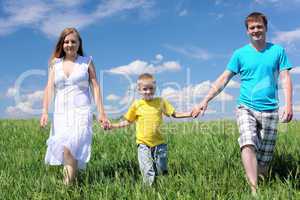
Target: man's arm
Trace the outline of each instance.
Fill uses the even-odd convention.
[[[281,81],[285,97],[285,105],[283,111],[283,113],[281,117],[281,121],[285,123],[287,123],[291,121],[293,116],[293,112],[292,97],[292,84],[291,77],[289,71],[290,70],[284,70],[280,72]]]
[[[216,96],[223,90],[230,80],[235,74],[232,72],[228,70],[225,70],[218,78],[213,84],[208,93],[202,101],[197,105],[193,108],[191,113],[194,118],[198,116],[200,113],[202,116],[207,108],[208,104],[208,102],[211,100]]]

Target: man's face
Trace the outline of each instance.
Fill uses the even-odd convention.
[[[155,88],[155,83],[152,82],[154,81],[141,81],[143,82],[139,83],[138,89],[139,93],[142,97],[142,98],[146,100],[150,100],[154,98],[153,97],[155,92],[156,86]]]
[[[266,39],[266,31],[267,31],[265,26],[263,22],[264,21],[258,20],[260,21],[249,21],[248,24],[247,34],[249,35],[250,40],[254,42],[265,41]]]

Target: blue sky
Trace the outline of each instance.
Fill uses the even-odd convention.
[[[39,116],[41,106],[43,91],[47,78],[47,62],[53,50],[59,34],[66,27],[76,27],[80,32],[83,39],[84,54],[93,56],[99,80],[103,88],[105,107],[110,116],[115,117],[123,114],[132,100],[137,96],[134,83],[138,74],[146,71],[154,73],[158,83],[157,94],[169,99],[178,110],[190,110],[193,105],[201,100],[208,90],[211,84],[225,68],[230,57],[234,50],[248,43],[244,22],[245,17],[251,12],[258,11],[265,13],[269,20],[268,41],[282,45],[286,50],[291,63],[295,68],[291,71],[294,85],[294,111],[298,119],[300,115],[300,97],[296,92],[300,87],[300,56],[300,29],[299,18],[300,0],[252,0],[245,1],[201,0],[108,0],[104,1],[86,0],[2,0],[0,4],[0,50],[1,54],[0,75],[0,118],[27,118]],[[234,118],[234,108],[239,91],[239,80],[236,76],[220,96],[210,103],[205,119],[228,118]],[[281,89],[279,95],[282,100]]]

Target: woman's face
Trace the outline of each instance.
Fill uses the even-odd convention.
[[[65,37],[63,45],[63,49],[66,55],[67,56],[76,57],[77,55],[78,50],[80,45],[80,42],[76,33],[71,33],[69,34]]]

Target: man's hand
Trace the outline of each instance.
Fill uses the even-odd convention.
[[[288,105],[290,106],[285,106],[283,110],[283,112],[280,118],[280,121],[283,123],[287,123],[291,121],[293,117],[293,114],[292,105]]]
[[[192,110],[191,114],[193,118],[194,118],[198,117],[199,113],[202,117],[203,116],[206,110],[208,105],[207,101],[202,101],[200,104],[195,106]]]

